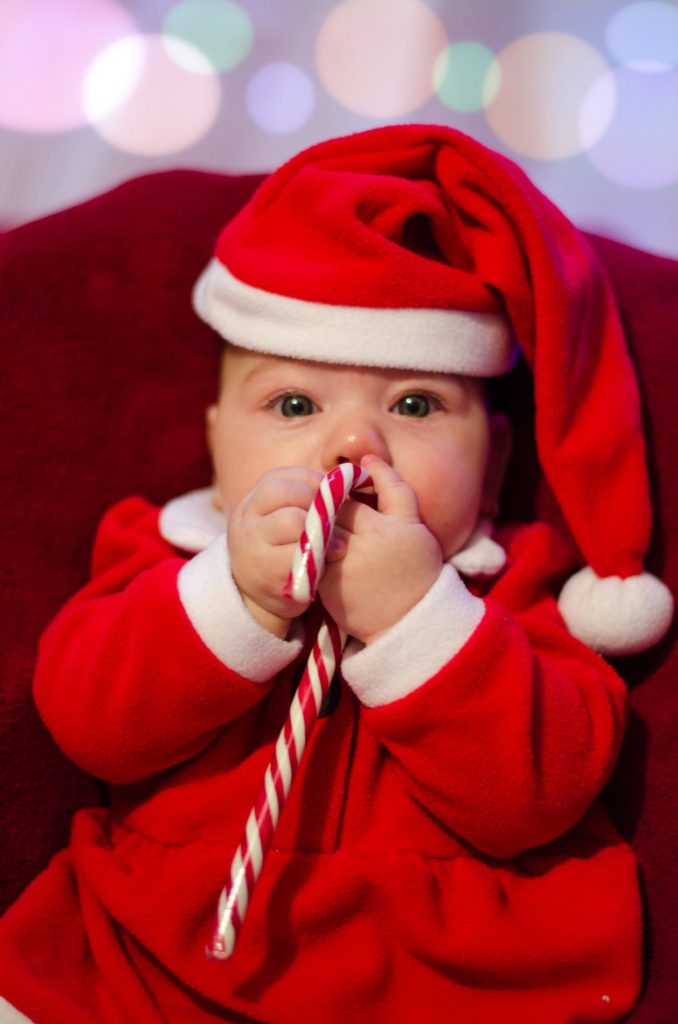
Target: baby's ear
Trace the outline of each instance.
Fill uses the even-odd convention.
[[[496,508],[503,484],[512,449],[513,435],[512,427],[509,419],[504,413],[495,412],[490,415],[490,442],[488,460],[483,491],[483,504]]]
[[[212,404],[205,410],[205,423],[207,447],[211,456],[214,450],[214,433],[216,426],[216,421],[218,408],[216,404]]]

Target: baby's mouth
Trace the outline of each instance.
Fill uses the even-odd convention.
[[[377,511],[378,503],[378,499],[372,488],[367,488],[365,489],[355,490],[351,495],[352,499],[360,503],[364,504]]]

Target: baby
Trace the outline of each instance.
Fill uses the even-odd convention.
[[[596,800],[614,765],[624,728],[625,687],[601,655],[641,650],[663,636],[672,616],[671,595],[642,569],[650,515],[636,388],[609,288],[583,238],[512,164],[450,128],[410,126],[386,128],[318,145],[275,172],[224,232],[195,292],[196,309],[226,340],[217,402],[206,414],[215,485],[156,508],[136,497],[110,510],[97,535],[91,581],[63,610],[43,638],[35,683],[37,706],[64,752],[110,785],[110,807],[78,812],[70,842],[0,922],[0,1020],[56,1024],[253,1021],[289,1024],[310,1017],[318,1022],[564,1024],[618,1020],[632,1007],[640,987],[641,912],[634,859]],[[345,460],[369,470],[374,494],[349,500],[340,513],[318,599],[349,638],[339,674],[308,746],[231,958],[207,957],[220,890],[311,645],[319,609],[285,597],[284,586],[306,513],[324,473]],[[581,552],[591,564],[554,592],[575,566],[570,547],[543,523],[492,528],[511,446],[511,425],[489,396],[486,379],[510,373],[519,348],[534,372],[539,458]]]
[[[208,429],[217,482],[216,497],[227,518],[231,572],[245,603],[255,618],[272,633],[285,638],[291,621],[307,610],[283,595],[293,550],[303,527],[305,515],[324,473],[342,461],[360,462],[370,471],[376,496],[374,509],[356,499],[342,509],[320,589],[322,603],[345,633],[369,645],[418,603],[438,579],[444,562],[465,546],[484,507],[485,514],[497,500],[508,436],[505,419],[488,414],[481,382],[458,375],[336,365],[289,359],[228,347],[223,360],[223,382],[218,404],[208,411]]]

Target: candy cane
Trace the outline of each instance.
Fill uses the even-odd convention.
[[[287,719],[279,735],[257,800],[249,814],[244,833],[231,864],[229,879],[219,898],[216,926],[208,954],[220,959],[227,959],[233,952],[253,890],[261,872],[265,857],[309,737],[331,682],[345,642],[345,636],[329,616],[325,615],[318,632],[301,680],[293,698]],[[309,510],[294,555],[291,573],[285,588],[285,594],[303,602],[312,601],[325,564],[326,552],[339,510],[352,491],[370,484],[369,474],[360,467],[350,462],[336,467],[324,477]]]

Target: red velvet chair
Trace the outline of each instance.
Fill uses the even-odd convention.
[[[190,287],[208,258],[218,229],[249,196],[259,179],[180,171],[147,175],[79,206],[13,230],[0,237],[0,369],[3,395],[1,427],[3,527],[0,537],[0,596],[5,637],[0,650],[0,755],[2,768],[0,900],[4,908],[67,839],[69,818],[76,806],[103,799],[98,784],[66,761],[40,723],[29,696],[38,635],[65,599],[85,581],[93,533],[103,510],[120,497],[136,492],[158,502],[209,481],[209,467],[203,440],[203,411],[214,395],[220,342],[191,312]],[[656,650],[618,663],[631,688],[629,726],[620,761],[605,794],[613,817],[638,854],[645,896],[647,983],[632,1024],[674,1024],[678,1016],[678,901],[676,783],[678,776],[678,657],[673,648],[675,629]],[[610,273],[622,311],[645,402],[656,524],[649,566],[678,594],[678,420],[675,391],[678,384],[678,347],[673,338],[678,320],[678,264],[595,237],[592,242]],[[531,494],[521,488],[506,499],[513,512],[537,506],[551,516],[552,504],[539,481],[529,474]]]

